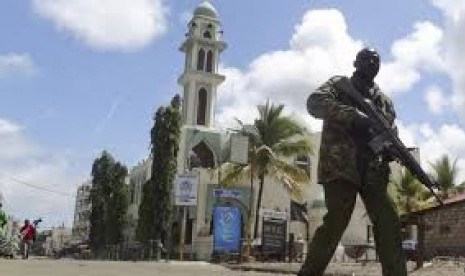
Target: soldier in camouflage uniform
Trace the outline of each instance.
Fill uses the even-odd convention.
[[[323,274],[350,220],[355,204],[357,193],[359,193],[366,207],[367,213],[374,226],[374,236],[376,244],[376,249],[382,265],[383,275],[396,276],[402,276],[407,275],[404,255],[401,244],[400,223],[393,204],[387,194],[387,187],[390,171],[388,163],[392,160],[387,151],[380,155],[375,155],[368,145],[369,139],[371,120],[359,109],[357,104],[346,93],[344,88],[351,84],[366,99],[371,100],[381,114],[394,126],[395,113],[392,102],[380,90],[378,86],[373,81],[379,70],[380,62],[379,54],[375,50],[368,48],[363,48],[357,55],[354,63],[355,71],[351,78],[336,76],[330,79],[309,96],[307,103],[308,112],[315,117],[323,120],[323,128],[318,171],[318,178],[324,189],[327,212],[323,219],[323,223],[317,230],[308,248],[308,255],[298,275],[315,276]]]

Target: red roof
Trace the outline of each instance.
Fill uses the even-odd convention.
[[[438,204],[434,206],[424,209],[412,212],[409,214],[408,215],[409,216],[417,214],[422,214],[430,211],[439,209],[440,208],[445,207],[461,202],[465,202],[465,192],[458,194],[443,200],[443,205],[440,205]],[[405,216],[408,214],[406,214],[402,215]]]
[[[456,202],[463,201],[465,200],[465,192],[463,192],[463,193],[455,195],[444,200],[443,201],[444,204],[448,204]]]

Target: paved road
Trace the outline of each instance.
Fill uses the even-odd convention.
[[[239,275],[250,276],[270,276],[270,273],[247,272],[241,271],[232,271],[221,266],[200,262],[174,262],[166,263],[162,262],[158,263],[139,262],[135,263],[131,262],[78,261],[70,260],[29,260],[25,261],[19,260],[0,260],[0,276],[24,276],[26,275],[37,276],[130,276],[134,275],[141,276],[181,276],[185,275],[202,276],[214,276],[218,275],[231,276]]]

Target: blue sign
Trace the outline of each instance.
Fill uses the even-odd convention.
[[[228,206],[218,206],[214,208],[213,216],[214,238],[214,252],[239,252],[241,243],[241,213],[238,207]]]

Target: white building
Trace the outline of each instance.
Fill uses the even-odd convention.
[[[179,49],[185,54],[185,68],[178,80],[184,91],[183,97],[182,116],[183,122],[178,159],[178,174],[188,171],[188,159],[192,152],[199,158],[201,168],[194,169],[199,174],[198,201],[197,206],[188,207],[186,227],[184,253],[195,252],[198,258],[209,259],[213,249],[213,238],[211,226],[213,205],[227,202],[238,207],[241,211],[244,224],[248,224],[248,211],[252,197],[252,211],[255,212],[256,197],[258,193],[259,180],[255,178],[252,194],[250,188],[250,180],[246,178],[236,184],[234,188],[240,196],[236,199],[221,199],[213,197],[213,189],[219,188],[218,181],[220,176],[216,168],[227,160],[230,142],[228,136],[215,127],[215,111],[218,86],[226,79],[218,73],[218,66],[221,53],[225,50],[227,45],[222,39],[221,23],[216,9],[208,2],[204,2],[195,9],[193,17],[188,24],[188,31],[185,40]],[[263,193],[262,208],[289,212],[291,196],[286,188],[275,179],[267,178]],[[304,197],[311,205],[315,196],[321,194],[321,187],[317,185],[309,185],[303,191]],[[288,231],[298,236],[305,237],[305,224],[298,222],[294,222],[289,224]],[[177,221],[174,226],[173,234],[178,235],[183,216],[180,208],[178,208]],[[316,177],[316,166],[311,165],[312,175]],[[315,157],[311,157],[310,164],[316,164]],[[260,222],[257,233],[259,237],[261,231]],[[313,139],[319,140],[318,133]],[[254,220],[250,224],[254,229]]]
[[[138,213],[142,198],[143,185],[151,178],[151,172],[152,160],[150,157],[145,159],[137,165],[130,170],[129,177],[129,203],[127,215],[127,226],[124,231],[125,239],[128,241],[134,241],[135,239],[136,230],[139,217]]]
[[[72,231],[73,235],[73,238],[78,241],[87,241],[89,236],[90,228],[91,200],[90,202],[90,192],[92,185],[92,181],[88,180],[82,184],[83,185],[78,186],[76,196],[74,218]]]
[[[66,246],[69,245],[73,238],[73,234],[72,229],[68,228],[63,225],[57,227],[53,227],[50,232],[50,236],[47,236],[44,244],[45,254],[50,256],[59,251]]]

